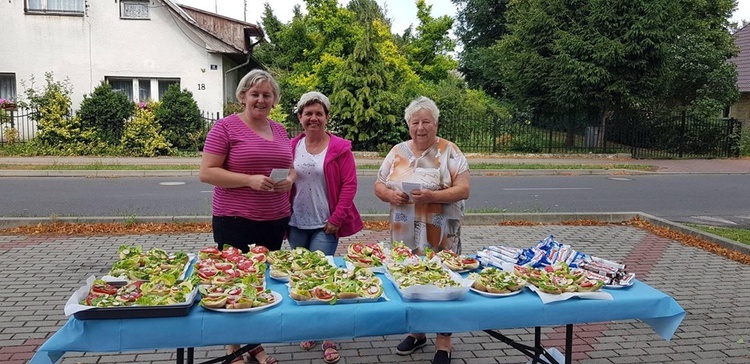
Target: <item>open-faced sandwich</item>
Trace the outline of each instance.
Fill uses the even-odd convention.
[[[383,247],[378,243],[368,243],[356,242],[350,244],[347,248],[347,253],[344,257],[344,259],[356,267],[368,268],[375,267],[381,267],[386,259]]]
[[[477,269],[480,264],[477,259],[464,255],[460,255],[450,250],[443,250],[437,253],[436,253],[429,248],[426,253],[427,260],[437,256],[443,264],[451,270],[459,272]]]
[[[311,272],[295,272],[290,276],[289,289],[290,297],[297,301],[306,301],[315,300],[334,304],[340,300],[355,299],[377,299],[382,295],[383,289],[381,280],[368,270],[364,268],[356,267],[352,270],[330,266],[326,268],[319,268]]]
[[[524,279],[544,293],[555,294],[559,294],[569,292],[589,292],[598,291],[605,283],[600,280],[586,278],[585,272],[578,268],[572,269],[564,262],[559,262],[553,265],[549,265],[542,268],[534,268],[518,266],[514,266],[514,274]]]
[[[472,287],[473,288],[479,291],[495,294],[502,294],[511,293],[523,289],[527,282],[522,278],[510,272],[503,271],[493,267],[488,267],[477,273],[471,273],[468,278],[474,280]]]

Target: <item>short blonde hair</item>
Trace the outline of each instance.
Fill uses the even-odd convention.
[[[315,91],[311,91],[306,93],[301,96],[295,108],[295,113],[300,114],[304,108],[313,104],[321,104],[324,108],[326,115],[330,114],[331,105],[330,101],[327,96],[319,92]]]
[[[268,82],[271,86],[274,99],[273,102],[273,107],[279,103],[280,95],[280,90],[278,84],[272,75],[267,71],[260,69],[253,69],[244,76],[240,81],[236,90],[235,96],[239,102],[242,102],[242,94],[254,86],[261,82]]]
[[[408,124],[412,115],[418,111],[423,110],[428,110],[432,115],[434,119],[436,124],[438,123],[440,112],[435,102],[429,98],[421,96],[413,100],[405,109],[404,118],[407,124]]]

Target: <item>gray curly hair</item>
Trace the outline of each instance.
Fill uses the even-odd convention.
[[[421,96],[413,100],[406,108],[404,114],[404,118],[407,124],[408,124],[412,115],[418,111],[423,110],[428,110],[432,115],[437,125],[440,113],[440,112],[435,102],[429,98]]]
[[[330,114],[331,105],[330,101],[327,96],[319,92],[315,91],[311,91],[302,95],[299,100],[294,110],[296,114],[300,114],[304,108],[310,105],[315,104],[321,104],[324,108],[326,115]]]

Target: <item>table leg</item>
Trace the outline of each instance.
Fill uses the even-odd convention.
[[[189,347],[187,350],[187,364],[193,364],[194,362],[194,349],[193,347]]]
[[[177,348],[176,357],[176,363],[179,364],[184,364],[184,348]]]
[[[229,364],[234,360],[238,358],[241,358],[244,353],[248,352],[256,346],[245,345],[239,349],[230,354],[225,355],[221,357],[202,362],[199,364],[212,364],[216,363]]]
[[[484,332],[519,351],[532,359],[532,363],[539,363],[560,364],[541,344],[541,327],[535,327],[535,331],[534,346],[531,346],[519,343],[494,330],[484,330]],[[571,324],[566,325],[566,363],[572,363],[572,339],[573,325]]]
[[[566,333],[565,356],[565,362],[566,364],[570,364],[572,363],[573,341],[573,324],[570,324],[566,325]]]

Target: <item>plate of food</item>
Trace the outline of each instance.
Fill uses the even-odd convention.
[[[527,283],[524,279],[510,272],[501,270],[494,267],[487,267],[478,273],[471,273],[468,278],[473,280],[471,290],[476,292],[481,295],[488,297],[504,297],[514,295],[521,292]]]
[[[151,281],[153,282],[133,281],[121,286],[115,286],[93,276],[87,279],[85,286],[79,288],[69,299],[64,308],[65,316],[74,315],[78,320],[166,317],[183,316],[187,315],[199,290],[188,281],[184,281],[178,284],[168,286],[166,282]]]
[[[100,279],[112,284],[124,285],[130,281],[147,281],[153,277],[167,274],[175,277],[178,282],[184,280],[193,260],[195,259],[195,254],[180,251],[169,253],[162,249],[158,248],[153,248],[145,252],[141,246],[123,244],[118,249],[118,255],[119,259],[113,263],[109,273]]]
[[[270,293],[274,298],[273,302],[264,305],[241,308],[223,308],[209,307],[204,305],[203,307],[207,310],[219,312],[232,313],[249,312],[260,311],[268,309],[277,305],[283,300],[283,296],[275,291],[271,291]]]
[[[352,270],[341,268],[333,268],[322,274],[295,275],[289,284],[289,294],[293,301],[299,305],[324,304],[376,302],[383,296],[383,284],[381,279],[376,277],[374,273],[365,268],[356,268]]]
[[[272,279],[283,282],[289,282],[290,274],[301,272],[312,272],[321,267],[329,268],[330,267],[336,267],[332,256],[326,256],[322,251],[316,251],[312,252],[302,247],[298,247],[292,250],[282,250],[270,252],[267,257],[270,264],[270,268],[269,275]]]
[[[475,288],[471,287],[470,290],[474,292],[483,296],[492,298],[505,297],[517,295],[523,291],[523,289],[515,290],[517,291],[512,291],[505,293],[492,293],[484,291],[479,290]]]

